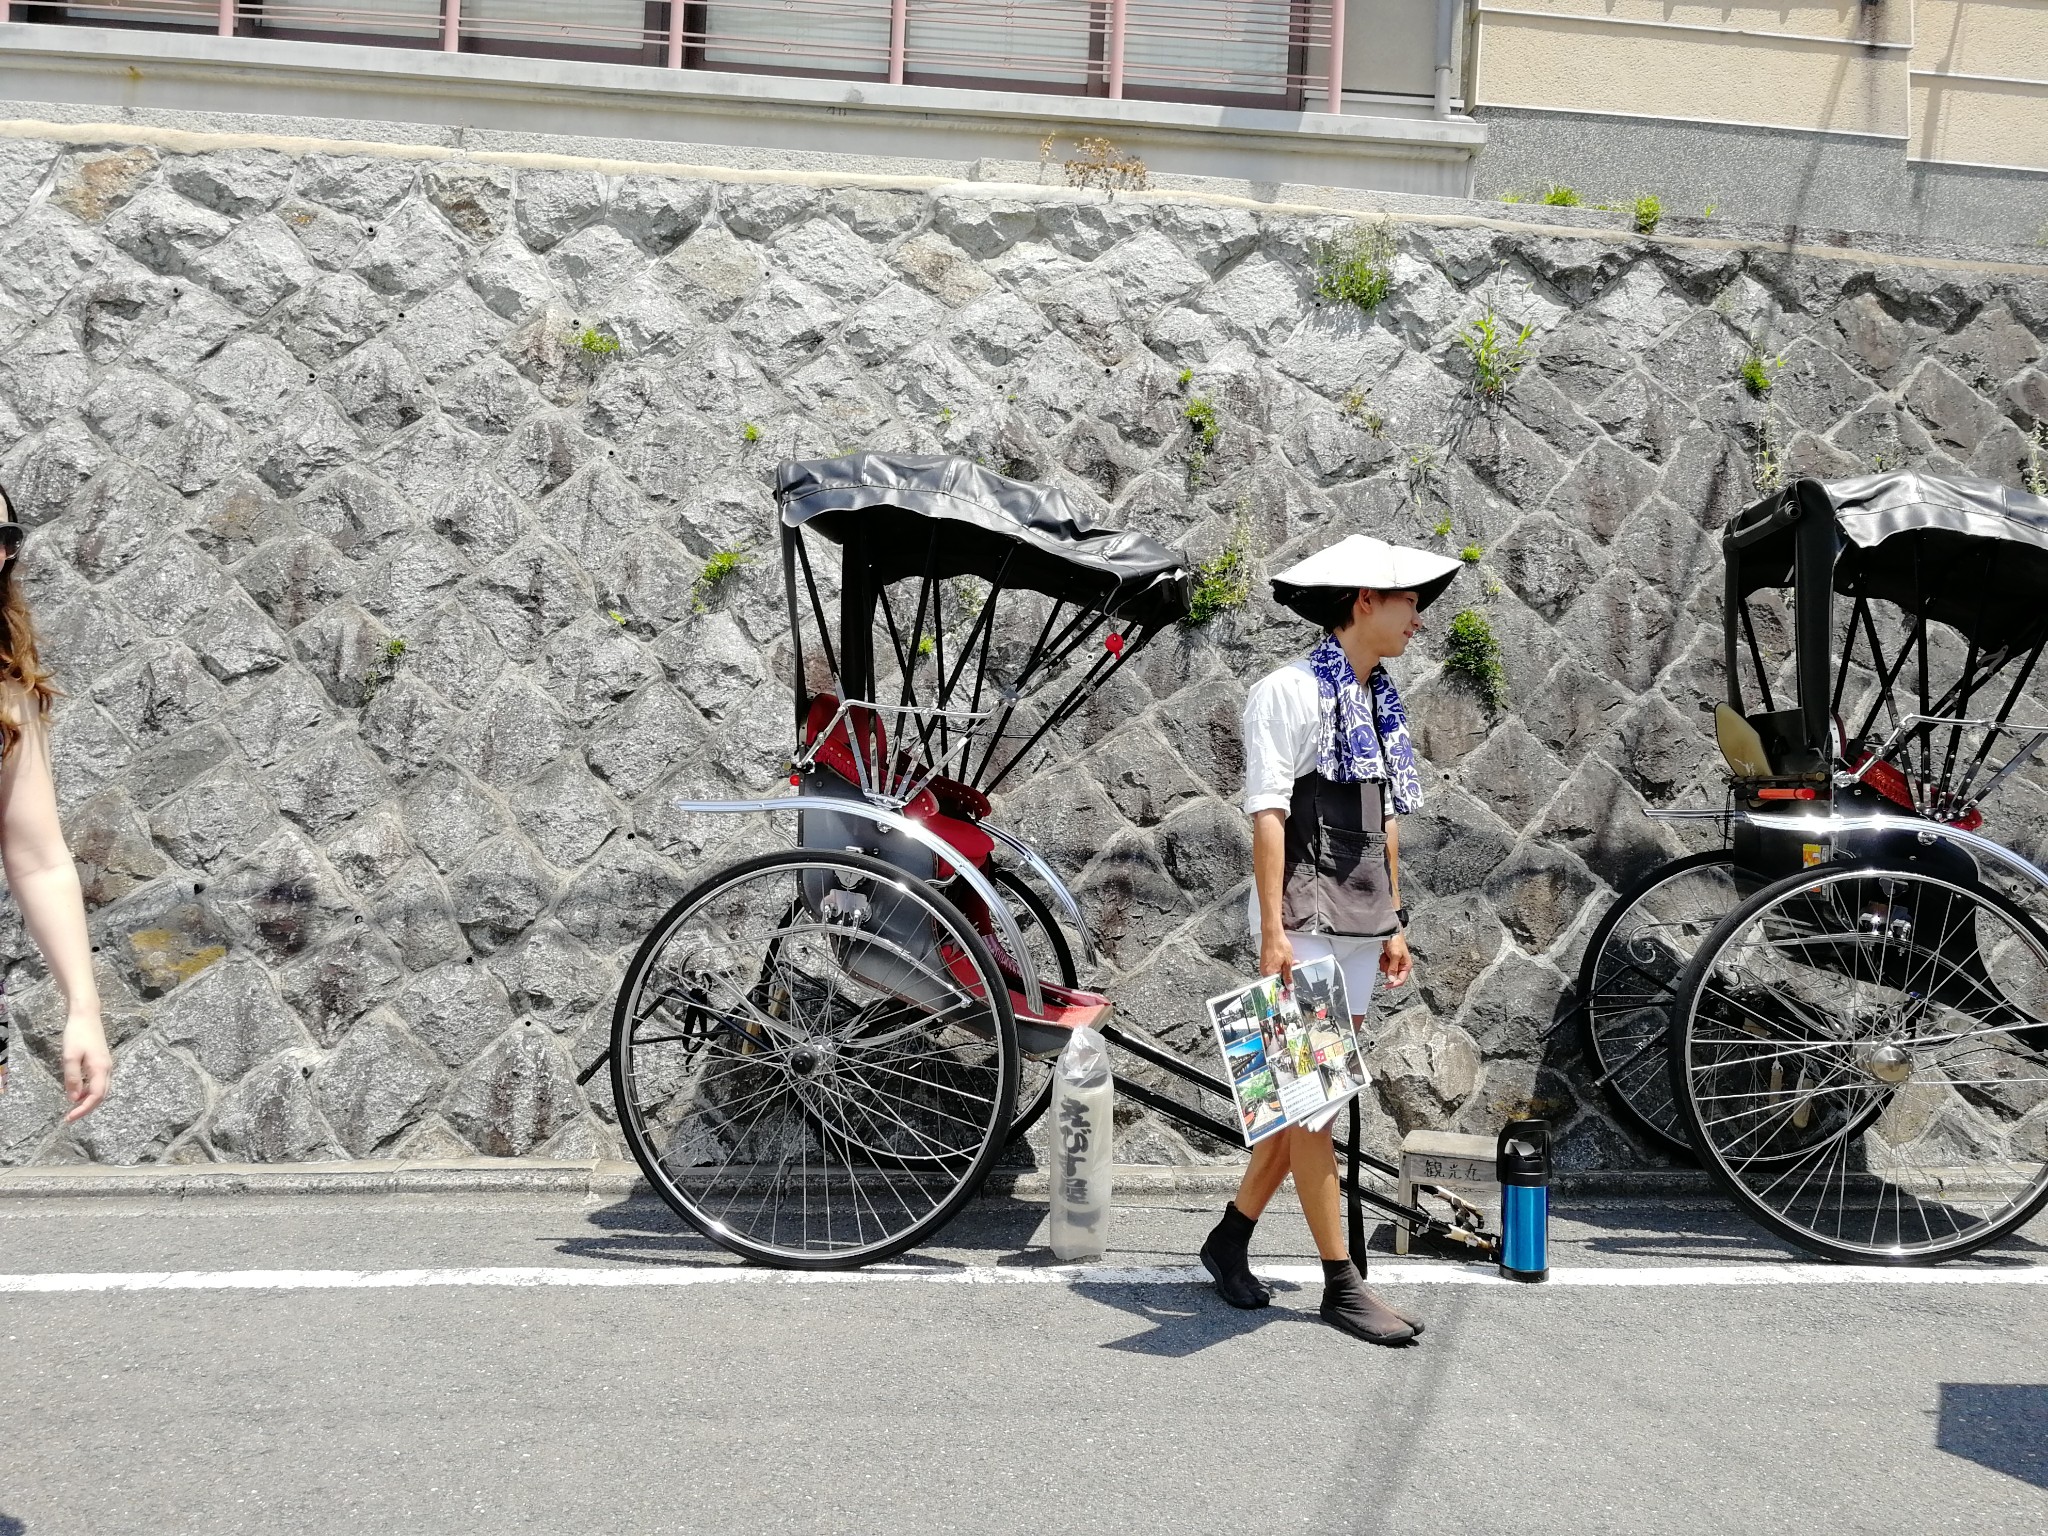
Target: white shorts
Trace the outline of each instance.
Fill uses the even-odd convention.
[[[1363,1020],[1369,1016],[1379,974],[1379,960],[1385,941],[1381,939],[1289,932],[1288,937],[1296,963],[1305,963],[1334,956],[1343,975],[1347,1000],[1354,1019]]]

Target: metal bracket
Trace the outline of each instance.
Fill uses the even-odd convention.
[[[903,833],[955,869],[986,906],[1019,970],[1027,1003],[1034,1014],[1043,1015],[1046,1006],[1039,978],[1024,940],[1000,892],[973,865],[967,857],[923,824],[859,800],[800,795],[759,801],[714,801],[674,800],[673,805],[684,812],[711,814],[797,812],[809,811],[864,818],[888,830]]]

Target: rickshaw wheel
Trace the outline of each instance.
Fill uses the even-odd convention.
[[[684,1220],[727,1249],[761,1263],[800,1269],[851,1268],[901,1253],[943,1226],[975,1192],[1004,1144],[1013,1119],[1019,1060],[1007,990],[986,947],[956,906],[884,860],[851,853],[785,849],[722,867],[674,905],[644,940],[622,984],[614,1015],[612,1077],[621,1130],[651,1185]]]
[[[990,870],[991,878],[1012,905],[1013,912],[1041,976],[1068,987],[1079,986],[1079,976],[1071,946],[1050,907],[1018,874],[999,867]],[[1024,1056],[1020,1062],[1020,1081],[1016,1111],[1007,1140],[1014,1144],[1047,1110],[1052,1095],[1054,1062]]]
[[[1635,1128],[1664,1149],[1689,1158],[1693,1153],[1672,1094],[1668,1047],[1670,1010],[1678,981],[1703,940],[1742,899],[1729,850],[1710,850],[1663,864],[1623,891],[1596,925],[1584,955],[1578,980],[1582,1050],[1612,1104]]]
[[[1927,1264],[1967,1254],[2019,1228],[2048,1201],[2048,932],[2008,897],[1981,884],[1864,865],[1802,874],[1769,885],[1736,908],[1702,944],[1680,983],[1673,1011],[1672,1091],[1697,1154],[1715,1181],[1768,1229],[1821,1257],[1848,1263]]]

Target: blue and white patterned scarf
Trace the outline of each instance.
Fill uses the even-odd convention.
[[[1363,688],[1334,636],[1326,636],[1308,657],[1319,687],[1320,729],[1317,769],[1324,777],[1337,782],[1385,781],[1388,785],[1394,812],[1406,815],[1422,808],[1422,786],[1403,705],[1384,667],[1375,667]]]

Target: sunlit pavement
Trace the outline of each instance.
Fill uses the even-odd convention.
[[[1183,1276],[1214,1210],[1186,1195],[1122,1207],[1101,1277],[1016,1285],[919,1283],[1044,1268],[1042,1205],[987,1199],[893,1273],[828,1284],[725,1283],[731,1262],[653,1204],[542,1196],[433,1195],[0,1200],[0,1276],[108,1277],[190,1272],[237,1289],[0,1291],[0,1536],[135,1532],[1312,1531],[1603,1532],[2048,1530],[2048,1233],[2043,1224],[1929,1283],[1836,1283],[1712,1199],[1579,1201],[1558,1215],[1551,1287],[1492,1286],[1442,1261],[1374,1259],[1389,1298],[1430,1323],[1418,1346],[1382,1351],[1337,1336],[1314,1318],[1315,1288],[1282,1279],[1272,1309],[1236,1314]],[[1277,1208],[1260,1228],[1254,1258],[1280,1275],[1313,1273],[1300,1217]],[[720,1268],[714,1283],[511,1285],[464,1279],[476,1270],[675,1280],[678,1266]],[[352,1288],[292,1289],[308,1271],[349,1271]]]

